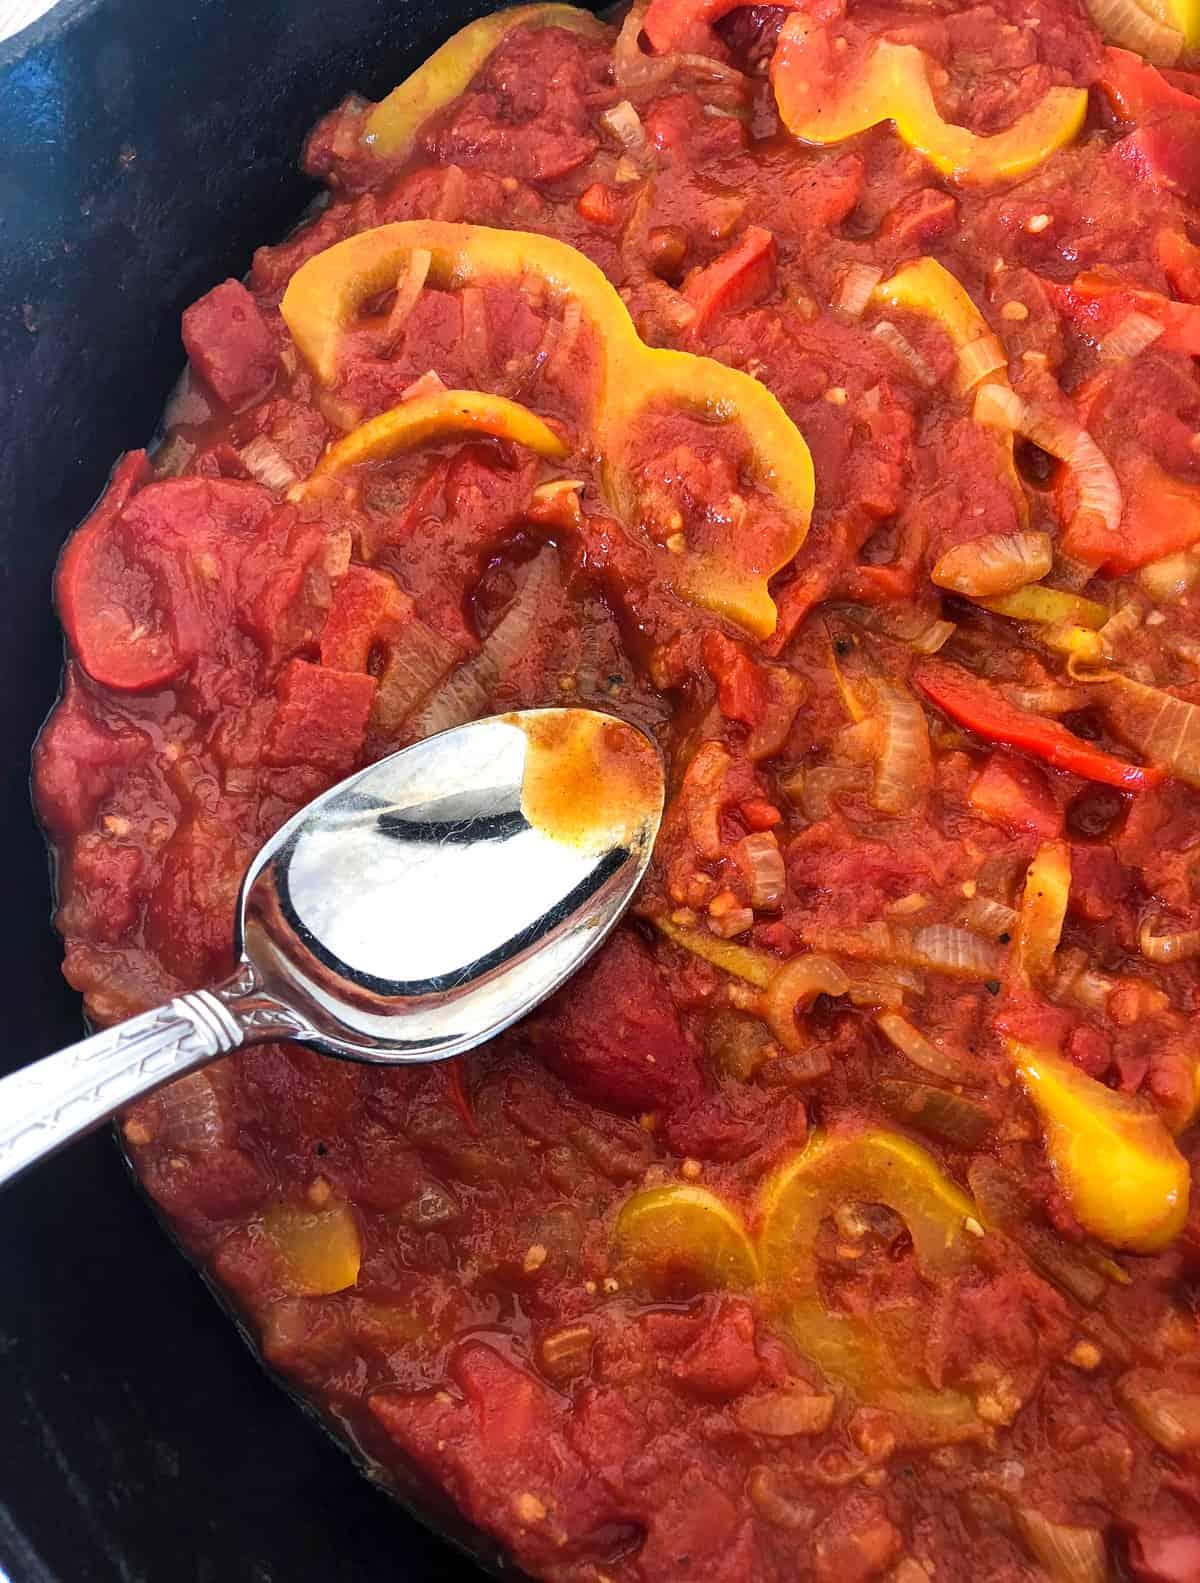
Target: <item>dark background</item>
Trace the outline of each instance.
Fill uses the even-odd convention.
[[[64,0],[55,13],[0,46],[0,813],[4,828],[0,1071],[25,1063],[81,1035],[78,1000],[61,979],[44,850],[29,807],[28,749],[56,694],[62,646],[50,603],[51,569],[64,536],[95,502],[117,453],[148,441],[181,364],[179,313],[215,281],[245,272],[255,245],[282,237],[314,194],[296,167],[305,130],[351,88],[378,98],[461,23],[491,6],[474,0]],[[408,1519],[267,1379],[191,1268],[173,1250],[128,1179],[109,1135],[99,1134],[30,1173],[0,1197],[0,1568],[16,1583],[267,1583],[479,1576],[472,1565]]]

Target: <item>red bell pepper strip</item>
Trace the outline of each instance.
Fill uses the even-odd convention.
[[[1157,233],[1155,246],[1156,256],[1177,296],[1192,304],[1200,303],[1200,248],[1179,231],[1164,227]]]
[[[761,227],[750,226],[736,244],[710,263],[691,272],[682,284],[682,296],[696,311],[690,328],[695,331],[704,328],[710,319],[723,312],[735,312],[749,305],[773,286],[775,274],[775,242],[770,232]]]
[[[933,704],[955,722],[988,741],[1003,744],[1086,779],[1130,791],[1148,790],[1165,779],[1165,771],[1154,766],[1141,766],[1125,762],[1073,734],[1059,722],[1029,713],[1008,702],[995,687],[946,662],[929,659],[919,662],[912,671],[912,681]]]
[[[1103,62],[1097,84],[1104,94],[1116,115],[1124,121],[1138,122],[1151,113],[1162,110],[1183,110],[1200,116],[1200,98],[1175,85],[1161,72],[1132,51],[1111,47],[1104,51]]]

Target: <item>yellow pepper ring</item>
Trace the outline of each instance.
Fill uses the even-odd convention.
[[[453,35],[402,83],[371,109],[364,119],[361,141],[372,151],[390,159],[407,155],[422,124],[434,113],[461,94],[509,31],[523,25],[533,28],[556,26],[597,38],[605,37],[609,29],[591,12],[565,4],[536,4],[520,6],[479,18]]]
[[[549,425],[526,408],[506,398],[471,390],[449,390],[422,397],[415,397],[363,423],[327,449],[308,478],[288,490],[290,500],[302,500],[316,480],[368,461],[381,461],[445,435],[478,434],[504,439],[525,447],[546,458],[558,460],[569,454],[569,447]]]
[[[929,1153],[899,1134],[871,1128],[814,1134],[804,1151],[769,1176],[760,1194],[759,1259],[765,1281],[775,1286],[778,1311],[799,1350],[815,1362],[827,1378],[848,1388],[858,1399],[899,1411],[943,1435],[969,1434],[981,1428],[969,1397],[952,1389],[934,1390],[908,1360],[917,1344],[911,1328],[881,1307],[870,1322],[827,1308],[819,1290],[815,1243],[823,1220],[841,1202],[863,1202],[885,1204],[901,1216],[911,1236],[918,1266],[927,1275],[953,1275],[974,1261],[978,1240],[966,1226],[975,1216],[975,1205],[945,1175]]]
[[[708,1288],[750,1290],[760,1279],[757,1259],[739,1216],[714,1194],[693,1184],[675,1183],[641,1191],[624,1202],[613,1231],[613,1248],[628,1280],[659,1295],[671,1295],[670,1285],[684,1278]]]
[[[293,276],[281,302],[281,313],[298,349],[324,384],[336,379],[340,341],[364,305],[399,282],[416,250],[429,254],[428,283],[451,289],[475,282],[516,281],[533,276],[577,304],[598,338],[600,365],[591,436],[604,459],[603,482],[612,505],[628,521],[635,513],[639,485],[626,457],[636,421],[659,402],[674,403],[714,423],[738,422],[750,444],[749,473],[779,506],[779,528],[747,565],[743,542],[731,534],[727,552],[659,551],[664,580],[684,599],[724,615],[762,639],[774,632],[777,616],[767,581],[793,559],[807,535],[814,490],[811,458],[804,440],[774,396],[753,377],[712,360],[682,352],[647,348],[638,335],[624,303],[602,272],[578,251],[556,240],[528,233],[432,221],[399,222],[355,235],[308,260]]]
[[[838,143],[890,119],[900,137],[942,173],[961,184],[1014,180],[1031,172],[1078,134],[1086,114],[1088,95],[1084,89],[1055,87],[1005,131],[984,137],[946,120],[939,114],[929,82],[925,55],[916,47],[879,40],[871,47],[860,73],[835,101],[814,114],[790,107],[787,67],[775,73],[775,91],[782,119],[794,137],[816,144]],[[786,46],[791,30],[802,33],[809,23],[788,21],[780,38]]]

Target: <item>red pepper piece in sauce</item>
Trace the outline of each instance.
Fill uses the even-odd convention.
[[[1166,772],[1155,766],[1140,766],[1123,761],[1073,734],[1057,721],[1029,713],[1008,702],[995,687],[948,663],[927,659],[914,667],[911,680],[934,705],[958,724],[986,740],[1004,744],[1080,777],[1130,791],[1146,790],[1162,782]]]
[[[709,264],[692,272],[683,283],[682,296],[696,310],[691,329],[698,330],[719,313],[736,311],[749,305],[772,287],[775,271],[775,243],[770,231],[751,225],[735,245]]]
[[[1138,122],[1151,113],[1164,110],[1179,110],[1200,115],[1200,98],[1183,87],[1176,86],[1161,71],[1131,51],[1110,46],[1104,52],[1103,63],[1097,83],[1117,116],[1126,121]],[[1191,74],[1175,73],[1175,77],[1185,79]]]

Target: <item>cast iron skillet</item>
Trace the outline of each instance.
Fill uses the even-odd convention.
[[[378,98],[456,28],[491,6],[484,0],[62,0],[55,13],[0,47],[0,798],[5,906],[0,955],[0,1070],[26,1062],[79,1036],[79,1001],[61,979],[44,848],[29,807],[28,749],[57,692],[62,644],[50,603],[50,575],[61,541],[92,505],[118,452],[149,440],[183,360],[178,331],[181,310],[220,278],[245,273],[254,247],[285,235],[314,193],[296,167],[306,129],[351,88]],[[330,1583],[479,1577],[474,1566],[381,1496],[265,1375],[130,1185],[110,1137],[98,1134],[36,1170],[0,1197],[0,1571],[17,1583]]]

